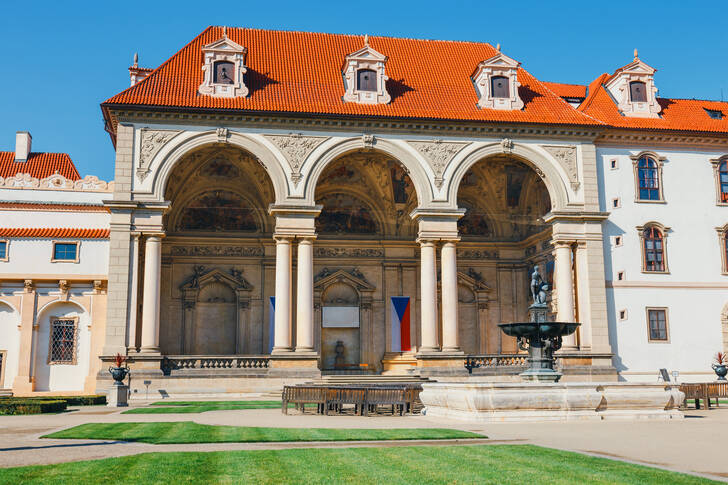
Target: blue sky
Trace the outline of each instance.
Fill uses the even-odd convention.
[[[585,84],[603,72],[609,72],[631,61],[633,48],[637,47],[643,60],[657,69],[656,82],[661,97],[717,99],[728,98],[728,3],[721,1],[679,2],[675,1],[609,2],[499,2],[448,2],[368,1],[364,2],[214,1],[77,2],[5,0],[0,8],[0,55],[4,62],[0,68],[0,150],[14,150],[14,132],[27,129],[33,136],[33,151],[69,152],[82,175],[94,174],[107,181],[113,177],[114,152],[109,137],[104,131],[99,103],[129,86],[128,69],[135,51],[140,53],[140,65],[155,68],[210,24],[262,28],[473,41],[500,43],[506,54],[522,62],[523,67],[542,80]]]

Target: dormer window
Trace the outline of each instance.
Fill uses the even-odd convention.
[[[630,82],[630,96],[632,102],[647,102],[646,87],[646,83],[639,81]]]
[[[657,71],[640,60],[636,50],[633,62],[619,69],[610,77],[605,86],[608,91],[617,104],[622,115],[632,117],[658,117],[661,109],[656,97],[657,89],[654,84],[654,73]]]
[[[385,68],[387,57],[373,49],[369,44],[368,36],[365,36],[363,48],[346,56],[345,63],[342,69],[345,91],[343,98],[344,102],[352,102],[364,104],[386,104],[391,101],[391,97],[387,91],[386,86],[387,77],[385,73]]]
[[[510,98],[509,89],[509,79],[504,76],[494,76],[491,80],[491,91],[494,98]]]
[[[517,74],[519,63],[501,53],[498,45],[496,55],[480,63],[471,76],[478,95],[478,106],[484,108],[506,110],[520,110],[525,105],[519,96],[518,89],[520,85],[517,79]]]
[[[198,89],[199,94],[211,96],[231,98],[247,96],[249,91],[244,82],[244,74],[247,70],[245,64],[246,48],[234,42],[227,37],[226,28],[223,28],[223,37],[216,41],[202,47],[204,58],[204,63],[202,67],[204,78]]]

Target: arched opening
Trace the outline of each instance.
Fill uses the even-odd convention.
[[[322,307],[321,356],[322,371],[344,371],[359,370],[361,361],[360,324],[360,297],[355,288],[345,282],[335,282],[324,290],[321,297]]]
[[[464,352],[513,353],[518,351],[514,339],[501,334],[496,325],[501,322],[524,321],[530,297],[527,293],[529,270],[536,264],[540,265],[542,274],[550,280],[549,268],[553,268],[550,241],[552,230],[542,219],[551,209],[551,197],[541,177],[531,166],[516,157],[507,155],[495,155],[479,161],[470,167],[461,180],[457,194],[458,207],[465,209],[465,215],[457,222],[461,240],[458,244],[458,271],[499,289],[497,297],[480,310],[464,287],[459,288],[460,341]],[[478,328],[467,322],[484,321],[487,328]],[[488,315],[478,315],[482,311]]]
[[[88,313],[78,304],[66,301],[58,301],[48,305],[39,312],[37,319],[38,331],[34,333],[33,352],[35,358],[32,373],[35,382],[34,391],[82,391],[89,367],[90,351],[90,322]]]
[[[18,370],[20,346],[20,331],[19,327],[20,319],[18,312],[9,305],[0,301],[0,335],[2,335],[2,339],[0,339],[0,389],[11,389]]]
[[[319,177],[315,192],[315,202],[323,207],[316,220],[317,240],[315,244],[314,272],[319,280],[332,272],[341,270],[353,275],[361,285],[371,285],[376,295],[376,303],[371,305],[356,331],[348,331],[349,338],[356,335],[359,340],[354,348],[344,340],[346,352],[350,348],[361,355],[361,364],[369,371],[381,371],[383,358],[386,352],[410,351],[409,342],[416,342],[417,333],[416,325],[408,323],[416,321],[419,261],[417,252],[419,248],[415,241],[418,226],[409,215],[417,206],[417,196],[414,184],[404,167],[394,158],[377,150],[349,152],[330,163]],[[321,347],[323,369],[332,369],[333,358],[327,349],[334,349],[342,331],[327,329],[322,318]],[[391,333],[392,324],[405,333],[393,341]],[[353,365],[354,359],[349,359],[346,365]]]
[[[269,340],[270,332],[267,298],[274,295],[275,268],[264,264],[266,248],[273,246],[274,219],[268,214],[268,208],[275,200],[274,186],[266,171],[252,154],[233,145],[225,144],[209,144],[191,151],[181,158],[170,173],[164,195],[171,205],[164,218],[165,236],[162,243],[160,335],[160,350],[167,355],[204,355],[265,354],[270,352]],[[253,297],[242,300],[239,293],[243,287],[254,292]]]

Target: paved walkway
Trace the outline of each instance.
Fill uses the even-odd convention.
[[[102,407],[89,407],[60,415],[0,416],[0,467],[54,463],[112,457],[148,452],[185,451],[217,451],[314,447],[371,446],[451,445],[474,444],[464,440],[306,443],[229,443],[182,445],[159,445],[106,441],[39,439],[44,434],[85,423],[185,421],[194,421],[200,424],[273,427],[386,428],[450,428],[479,432],[487,435],[489,440],[478,440],[479,444],[527,443],[647,464],[677,471],[701,474],[728,482],[728,465],[722,444],[728,425],[728,409],[688,411],[686,419],[667,421],[610,421],[602,422],[580,421],[556,423],[511,423],[485,424],[419,416],[375,416],[371,417],[302,415],[293,412],[285,416],[277,409],[215,411],[198,414],[121,414],[118,410]]]

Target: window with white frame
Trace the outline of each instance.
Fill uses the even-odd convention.
[[[496,55],[480,63],[476,68],[471,78],[476,89],[478,97],[478,107],[502,110],[521,110],[525,105],[519,94],[518,89],[520,85],[518,78],[518,69],[521,63],[503,54],[498,46],[496,50]]]
[[[351,102],[363,104],[387,104],[391,101],[391,97],[387,90],[386,81],[390,78],[385,74],[385,69],[388,58],[370,46],[368,35],[364,39],[364,47],[346,56],[342,74],[345,90],[343,98],[344,102]]]
[[[646,273],[668,273],[666,246],[667,232],[670,229],[656,222],[652,222],[641,226],[637,227],[641,243],[642,257],[642,271]]]
[[[50,335],[48,364],[76,364],[76,348],[78,328],[78,317],[51,317],[50,322]]]
[[[719,205],[728,205],[728,154],[718,159],[711,160],[713,165],[716,187],[716,203]]]

